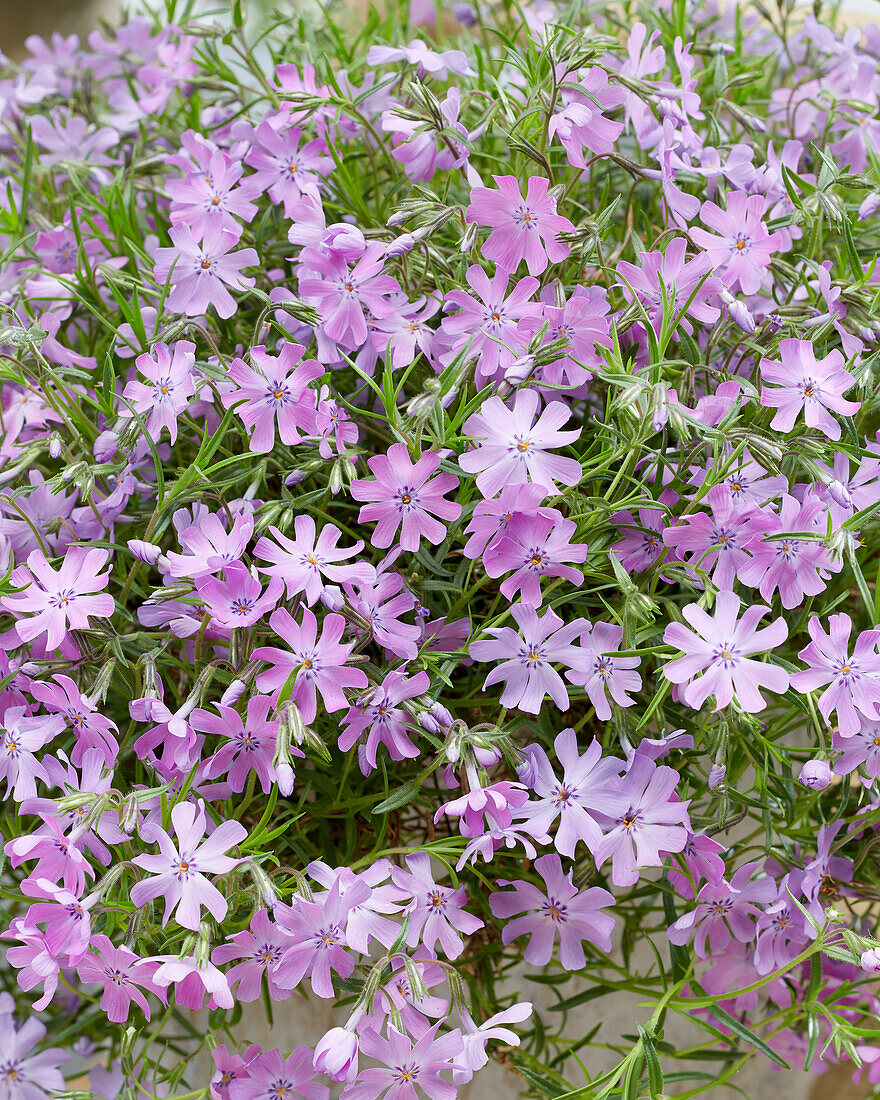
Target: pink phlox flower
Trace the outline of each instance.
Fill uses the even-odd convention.
[[[45,942],[50,953],[57,958],[65,957],[70,966],[75,966],[88,950],[91,933],[90,909],[99,901],[99,894],[95,892],[83,898],[45,879],[31,877],[22,882],[22,893],[39,900],[29,906],[24,921],[26,927],[35,929],[44,924]]]
[[[0,1059],[7,1081],[3,1083],[7,1100],[35,1100],[48,1094],[61,1092],[65,1088],[64,1074],[59,1067],[69,1061],[70,1051],[59,1048],[45,1048],[36,1053],[32,1053],[35,1047],[42,1043],[47,1033],[46,1024],[32,1016],[20,1021],[13,1019],[14,1002],[6,993],[0,1005]]]
[[[304,349],[302,345],[285,340],[277,357],[269,354],[264,344],[251,348],[249,354],[254,366],[250,366],[241,358],[235,358],[229,368],[228,377],[236,389],[221,396],[225,408],[233,407],[251,435],[250,449],[258,453],[270,452],[275,444],[276,423],[281,441],[288,445],[298,444],[306,436],[314,435],[317,395],[308,385],[322,376],[325,368],[315,360],[302,360]]]
[[[778,519],[768,510],[763,510],[750,501],[736,502],[724,483],[712,487],[704,498],[712,511],[700,511],[683,517],[683,521],[667,527],[663,531],[663,544],[674,549],[681,559],[709,574],[717,587],[723,590],[731,589],[738,572],[750,559],[751,548],[767,533],[778,528]]]
[[[298,625],[286,608],[278,608],[270,617],[270,626],[287,643],[288,649],[266,646],[255,649],[253,659],[270,661],[273,667],[258,674],[257,685],[260,691],[272,691],[275,702],[289,679],[293,678],[289,697],[299,707],[305,724],[313,722],[317,713],[317,694],[320,693],[325,709],[331,713],[348,705],[342,688],[361,689],[367,687],[367,677],[360,668],[345,667],[355,643],[339,644],[345,628],[345,620],[340,614],[329,614],[324,618],[319,638],[316,616],[306,607],[302,612],[302,622]]]
[[[513,1031],[504,1025],[523,1022],[531,1016],[533,1009],[532,1002],[523,1001],[489,1017],[482,1024],[477,1025],[466,1008],[461,1010],[461,1016],[463,1047],[461,1054],[455,1058],[455,1068],[453,1072],[453,1081],[458,1086],[468,1083],[472,1078],[474,1073],[489,1063],[485,1045],[491,1040],[501,1041],[508,1046],[520,1046],[520,1037]]]
[[[382,130],[393,135],[392,156],[403,165],[407,176],[413,181],[429,182],[437,171],[448,171],[465,166],[469,153],[468,146],[452,137],[451,133],[456,132],[467,142],[469,134],[458,120],[461,106],[461,93],[457,87],[451,87],[439,104],[439,109],[446,133],[441,136],[435,129],[426,129],[422,123],[415,119],[405,117],[393,106],[382,112],[381,121]]]
[[[346,582],[342,586],[350,607],[368,626],[376,642],[384,647],[387,654],[392,654],[404,660],[411,660],[417,656],[421,634],[419,626],[401,621],[401,617],[414,609],[416,605],[415,598],[404,583],[403,577],[397,572],[391,571],[379,574],[374,584],[361,583],[356,587]]]
[[[549,181],[543,176],[531,176],[528,181],[526,198],[522,196],[519,184],[514,176],[493,176],[497,189],[478,187],[472,189],[466,215],[466,222],[490,227],[492,231],[481,249],[483,256],[495,262],[500,270],[510,275],[515,273],[521,262],[525,259],[530,276],[540,275],[550,263],[559,263],[570,255],[570,248],[557,239],[561,232],[574,232],[574,227],[569,220],[557,214],[556,198],[549,193]]]
[[[132,407],[123,407],[119,416],[130,419],[134,416],[132,410],[143,415],[144,424],[154,441],[158,441],[162,429],[166,427],[172,444],[176,441],[178,432],[178,417],[187,411],[190,399],[195,393],[193,373],[195,345],[189,341],[178,341],[171,347],[161,342],[154,344],[151,352],[140,355],[136,360],[137,369],[150,385],[134,380],[128,382],[122,394]]]
[[[829,574],[841,571],[842,563],[831,555],[824,544],[810,539],[798,539],[797,534],[815,535],[819,520],[828,512],[820,499],[813,497],[801,502],[784,493],[778,514],[778,527],[781,537],[772,534],[752,543],[750,548],[751,558],[740,567],[739,578],[746,585],[758,588],[763,599],[769,600],[778,587],[783,608],[791,609],[799,606],[807,596],[814,596],[824,591]]]
[[[846,400],[842,395],[856,383],[854,377],[843,368],[844,358],[840,351],[834,349],[821,359],[816,359],[813,344],[808,340],[784,339],[779,342],[779,362],[764,357],[760,362],[762,381],[776,384],[779,388],[761,388],[761,405],[777,408],[770,426],[784,433],[791,432],[801,411],[808,427],[817,429],[834,441],[840,438],[842,428],[829,410],[844,416],[853,416],[860,408],[862,403]]]
[[[584,628],[585,620],[579,618],[567,624],[549,607],[541,618],[533,607],[520,603],[511,606],[510,612],[520,630],[519,634],[510,627],[495,627],[485,629],[494,638],[471,641],[468,652],[471,657],[480,661],[501,659],[502,663],[490,672],[483,684],[484,689],[502,680],[506,685],[500,700],[503,707],[514,707],[532,714],[538,714],[545,697],[548,693],[558,708],[564,711],[568,709],[569,698],[563,679],[552,665],[559,663],[572,667],[580,658],[579,647],[573,643]]]
[[[623,568],[629,572],[642,572],[651,568],[657,561],[664,548],[663,533],[667,515],[666,508],[639,508],[636,517],[629,511],[616,512],[611,518],[623,536],[620,542],[614,544],[612,548]],[[669,490],[660,495],[659,503],[669,505],[675,503],[677,497]]]
[[[476,76],[465,54],[459,50],[436,51],[421,40],[414,39],[406,47],[394,47],[378,45],[371,46],[367,58],[367,64],[372,66],[404,62],[417,68],[420,79],[424,79],[428,75],[439,81],[445,81],[451,74],[459,76]]]
[[[45,644],[48,651],[60,649],[69,656],[79,655],[78,647],[70,636],[69,631],[89,629],[90,618],[107,618],[113,614],[115,605],[112,595],[98,591],[108,586],[109,572],[99,572],[108,564],[109,550],[72,546],[67,549],[60,570],[53,569],[42,552],[36,549],[28,555],[27,564],[14,570],[11,579],[13,585],[24,587],[24,591],[2,597],[0,604],[16,616],[15,632],[25,645],[45,635]]]
[[[207,778],[213,779],[224,774],[232,792],[241,793],[251,772],[255,772],[263,792],[268,794],[276,780],[274,757],[278,735],[279,721],[268,717],[272,705],[270,697],[255,694],[248,700],[246,719],[231,707],[215,704],[218,714],[202,709],[193,710],[190,721],[193,727],[203,733],[223,738],[225,742],[208,761]],[[302,753],[293,746],[289,751],[298,756]]]
[[[37,758],[36,753],[61,733],[65,727],[64,720],[58,715],[28,715],[26,706],[6,707],[2,717],[3,738],[0,744],[0,780],[6,779],[5,799],[11,797],[17,802],[37,797],[36,780],[49,783],[49,776],[42,762]]]
[[[726,475],[722,484],[726,486],[734,503],[741,505],[749,503],[763,505],[774,500],[788,491],[788,480],[782,475],[771,475],[745,451],[738,467]],[[696,485],[700,485],[705,481],[706,470],[702,467],[695,467],[692,471],[690,481]]]
[[[502,375],[526,349],[520,336],[519,323],[527,311],[527,303],[539,286],[538,280],[529,276],[518,279],[508,295],[509,276],[499,269],[491,280],[480,265],[471,265],[464,276],[476,297],[463,290],[454,289],[445,296],[443,309],[448,315],[443,319],[435,350],[442,338],[448,340],[449,348],[443,361],[450,361],[467,348],[469,357],[476,359],[475,377],[478,386],[483,387],[490,381],[498,381]]]
[[[851,474],[849,457],[836,451],[831,466],[815,459],[815,464],[825,483],[816,487],[831,516],[833,529],[840,527],[857,511],[880,502],[880,461],[875,457],[863,456],[860,460],[855,473]],[[868,449],[877,452],[877,443],[867,443]]]
[[[49,712],[61,716],[75,739],[70,758],[75,766],[81,766],[88,750],[97,750],[103,762],[109,767],[115,762],[119,749],[115,735],[119,732],[114,722],[96,711],[96,697],[83,695],[70,677],[57,672],[50,681],[33,681],[30,688],[33,698],[41,702]]]
[[[274,609],[282,595],[284,585],[280,578],[272,577],[264,592],[260,583],[242,562],[232,562],[224,568],[224,581],[212,576],[199,578],[196,582],[196,589],[212,621],[226,628],[250,628]]]
[[[43,824],[25,835],[5,842],[4,851],[15,869],[28,860],[36,859],[37,863],[30,873],[32,879],[44,878],[52,882],[61,883],[62,887],[79,897],[84,893],[86,877],[94,879],[95,871],[83,852],[84,842],[82,838],[65,833],[54,817],[43,817]]]
[[[720,882],[725,872],[725,865],[723,857],[724,846],[704,833],[689,834],[688,840],[680,855],[680,861],[687,868],[688,876],[676,867],[671,868],[667,873],[670,882],[681,897],[692,899],[695,893],[694,887],[705,881],[711,884]]]
[[[613,916],[600,911],[614,903],[614,897],[606,890],[595,886],[582,891],[573,885],[573,871],[563,874],[560,857],[554,853],[540,857],[535,863],[535,869],[544,881],[545,890],[523,880],[498,880],[499,886],[513,886],[513,890],[495,892],[490,895],[489,903],[493,916],[507,920],[502,929],[502,942],[507,945],[524,934],[530,938],[523,954],[526,962],[542,967],[551,961],[555,941],[558,936],[560,965],[566,970],[582,970],[586,964],[583,943],[584,939],[607,953],[611,950],[611,935],[615,922]]]
[[[379,744],[385,745],[392,760],[415,759],[420,751],[408,735],[415,725],[415,719],[401,704],[425,693],[430,688],[430,679],[427,672],[421,671],[407,678],[404,669],[391,670],[366,701],[350,708],[341,723],[338,744],[341,751],[348,752],[366,733],[366,739],[359,757],[362,768],[366,765],[368,775],[376,766],[376,754]]]
[[[781,250],[783,241],[779,231],[770,232],[763,219],[769,204],[766,196],[738,191],[728,193],[726,210],[706,199],[699,212],[703,223],[716,232],[710,232],[700,226],[690,228],[690,235],[693,241],[707,252],[714,271],[731,291],[739,289],[746,295],[756,294],[763,284],[772,255]]]
[[[556,71],[560,84],[559,108],[551,117],[548,124],[548,138],[557,138],[563,146],[569,163],[576,168],[586,169],[584,150],[588,150],[594,157],[605,156],[611,152],[623,129],[623,124],[607,118],[605,113],[623,103],[622,89],[608,86],[608,77],[604,69],[594,66],[571,73],[566,72],[564,65],[557,65]]]
[[[67,520],[74,508],[79,493],[54,493],[40,471],[30,470],[27,475],[30,491],[20,492],[16,499],[17,510],[8,505],[0,507],[0,535],[7,539],[16,561],[20,561],[33,551],[42,547],[35,531],[39,533],[45,548],[60,553],[73,537],[63,521],[58,532],[53,534],[48,528],[59,520]],[[3,420],[6,438],[11,438],[10,421],[14,414],[14,407],[6,405],[3,409]],[[3,385],[4,398],[8,397],[8,386]]]
[[[224,1043],[211,1050],[211,1056],[216,1068],[210,1082],[210,1092],[211,1100],[230,1100],[230,1087],[233,1081],[240,1079],[247,1080],[249,1066],[253,1063],[256,1057],[262,1053],[262,1048],[257,1045],[253,1045],[247,1049],[243,1055],[230,1052]]]
[[[313,993],[322,998],[334,997],[331,973],[347,979],[354,971],[355,961],[345,934],[345,928],[350,911],[370,897],[370,885],[359,879],[344,890],[337,879],[327,892],[310,901],[297,896],[289,905],[279,903],[275,908],[275,921],[288,938],[288,945],[281,959],[275,966],[274,976],[278,985],[286,989],[294,989],[308,975]]]
[[[207,817],[203,803],[179,802],[170,810],[175,839],[156,823],[148,822],[140,828],[140,835],[145,841],[158,843],[160,850],[159,854],[135,856],[132,863],[149,873],[149,877],[134,884],[131,889],[131,903],[139,907],[159,897],[163,897],[165,904],[163,927],[174,912],[177,924],[198,931],[203,905],[219,923],[225,918],[228,907],[227,900],[206,876],[210,874],[224,874],[243,861],[224,854],[231,848],[240,844],[247,836],[247,830],[236,820],[223,821],[205,840]]]
[[[852,649],[849,643],[853,623],[848,614],[841,612],[830,616],[828,633],[824,630],[818,616],[812,616],[807,627],[812,641],[798,653],[798,658],[810,667],[791,675],[791,686],[803,693],[826,687],[818,699],[819,709],[825,720],[831,723],[831,713],[836,712],[840,736],[849,737],[861,732],[863,717],[871,721],[880,720],[880,656],[877,651],[880,630],[861,631]]]
[[[630,804],[621,780],[625,762],[616,757],[603,756],[601,745],[595,740],[591,741],[583,754],[579,753],[576,733],[569,727],[558,734],[554,742],[557,759],[562,766],[562,780],[558,778],[543,747],[536,744],[528,747],[523,765],[518,769],[518,777],[537,797],[525,804],[516,816],[524,821],[536,837],[549,831],[554,821],[559,820],[553,843],[558,852],[573,859],[578,841],[583,841],[593,853],[602,839],[602,827],[616,819]]]
[[[579,586],[583,580],[583,572],[564,563],[585,561],[589,550],[585,543],[571,543],[577,531],[577,524],[564,518],[557,509],[542,509],[540,514],[533,516],[514,515],[507,524],[503,536],[494,543],[491,551],[484,552],[483,563],[487,575],[494,578],[512,570],[512,575],[501,584],[500,590],[507,600],[513,600],[518,595],[522,602],[534,607],[540,607],[542,603],[541,577],[559,577]]]
[[[316,1071],[325,1075],[335,1081],[354,1082],[358,1073],[358,1056],[359,1048],[358,1039],[350,1025],[345,1027],[335,1027],[326,1032],[314,1047],[313,1065]]]
[[[175,998],[177,1005],[199,1011],[204,1007],[206,994],[208,994],[208,1008],[221,1008],[229,1010],[234,1007],[235,1001],[225,974],[207,960],[201,961],[194,956],[182,957],[175,955],[157,955],[150,960],[160,964],[153,975],[153,981],[159,988],[167,988],[173,984],[175,988]]]
[[[86,165],[98,181],[109,183],[111,178],[105,167],[114,165],[114,159],[107,155],[111,149],[118,150],[120,146],[120,133],[110,126],[94,127],[85,117],[67,112],[61,108],[55,108],[47,115],[33,115],[30,120],[31,130],[34,142],[41,149],[40,158],[42,164],[49,167],[68,161]]]
[[[548,495],[558,492],[557,482],[567,485],[576,485],[582,476],[581,463],[575,459],[549,453],[552,448],[563,447],[575,442],[581,436],[580,428],[562,432],[561,427],[571,416],[571,409],[561,401],[550,401],[537,419],[538,395],[531,389],[517,391],[512,410],[497,395],[485,401],[478,412],[469,417],[462,427],[463,434],[479,441],[479,446],[459,456],[459,464],[466,473],[476,474],[477,487],[485,497],[495,496],[505,485],[530,482],[544,486]]]
[[[131,701],[129,705],[130,716],[136,721],[151,722],[156,724],[139,736],[134,745],[136,753],[142,757],[161,746],[163,750],[163,761],[166,767],[184,772],[188,771],[199,757],[200,749],[199,738],[188,720],[198,699],[194,696],[180,705],[173,713],[161,698]]]
[[[527,306],[519,330],[521,338],[528,336],[528,343],[544,323],[548,325],[544,339],[545,344],[561,343],[563,350],[561,357],[543,366],[542,381],[549,384],[574,388],[582,386],[592,378],[591,367],[603,366],[604,361],[596,346],[611,348],[611,325],[607,315],[610,308],[605,289],[600,287],[586,287],[578,285],[563,305],[557,305],[552,287],[542,289],[540,305]],[[556,395],[553,390],[546,390],[547,400],[553,400]]]
[[[841,885],[852,882],[854,867],[853,860],[834,854],[848,838],[845,836],[837,842],[837,849],[832,848],[843,827],[842,820],[833,823],[820,826],[816,843],[817,851],[815,858],[806,864],[799,878],[798,887],[802,894],[812,902],[819,902],[821,906],[829,896],[833,897],[840,893],[846,894],[847,890],[841,890]]]
[[[366,1029],[360,1037],[361,1053],[381,1063],[381,1066],[362,1069],[354,1082],[345,1086],[341,1095],[344,1100],[416,1100],[423,1094],[431,1100],[455,1100],[457,1087],[440,1075],[447,1071],[455,1072],[455,1057],[460,1056],[463,1046],[461,1032],[457,1029],[438,1035],[439,1021],[414,1042],[389,1025],[387,1040],[371,1029]]]
[[[199,242],[187,222],[180,222],[169,230],[172,246],[157,248],[154,253],[154,277],[161,286],[168,281],[171,288],[165,304],[170,311],[196,317],[205,313],[210,305],[214,306],[219,316],[225,320],[237,311],[237,304],[227,288],[241,290],[254,286],[254,277],[241,275],[242,268],[257,266],[260,260],[252,247],[232,252],[239,240],[239,235],[212,223],[207,224]]]
[[[756,936],[755,922],[762,912],[758,905],[766,905],[777,898],[776,880],[768,876],[752,878],[761,865],[760,861],[744,864],[735,872],[729,882],[723,878],[717,883],[706,883],[697,894],[695,908],[677,919],[669,928],[668,937],[673,944],[683,946],[693,938],[696,953],[701,958],[717,955],[727,947],[732,936],[742,943],[750,943]]]
[[[293,1097],[300,1097],[304,1100],[328,1100],[329,1087],[314,1080],[315,1072],[312,1065],[313,1051],[308,1047],[300,1044],[286,1058],[276,1049],[261,1053],[248,1063],[246,1076],[239,1076],[229,1084],[229,1100],[289,1100]]]
[[[375,479],[352,481],[350,492],[355,500],[369,502],[360,509],[358,522],[378,521],[371,540],[374,546],[385,548],[391,546],[399,529],[401,548],[413,552],[418,550],[422,536],[434,546],[446,539],[446,523],[458,519],[462,509],[458,503],[446,500],[445,495],[457,489],[460,481],[450,473],[437,473],[441,460],[439,454],[426,450],[414,464],[404,443],[396,443],[389,448],[386,455],[376,455],[366,461]]]
[[[696,604],[688,604],[681,613],[693,629],[676,622],[668,624],[664,633],[664,641],[682,651],[684,655],[663,665],[663,675],[674,684],[685,685],[681,693],[684,703],[699,710],[711,694],[716,700],[715,712],[727,706],[735,699],[739,707],[749,713],[757,713],[765,708],[766,702],[759,689],[763,687],[776,694],[783,694],[789,687],[789,674],[778,666],[751,659],[754,654],[765,653],[782,645],[788,636],[788,628],[782,616],[763,629],[757,629],[758,622],[770,609],[764,605],[750,605],[738,619],[741,601],[734,593],[724,590],[717,593],[713,616]]]
[[[334,524],[326,523],[316,535],[316,523],[310,515],[300,514],[294,518],[294,539],[285,535],[275,526],[268,527],[275,541],[265,536],[259,539],[254,549],[255,556],[272,564],[258,567],[260,571],[284,582],[288,599],[303,592],[307,604],[312,605],[319,599],[329,582],[336,584],[348,583],[371,584],[376,582],[376,569],[367,562],[345,561],[360,553],[364,545],[362,540],[357,540],[350,548],[337,546],[342,531]]]
[[[176,578],[197,578],[218,573],[232,563],[242,559],[253,532],[254,521],[252,516],[241,516],[226,529],[220,515],[207,513],[198,517],[193,524],[178,529],[178,536],[183,553],[169,552],[167,556],[169,572]]]
[[[46,935],[35,928],[30,928],[19,918],[14,918],[6,932],[2,933],[4,938],[19,941],[6,950],[6,962],[20,972],[15,976],[19,986],[25,993],[42,985],[42,995],[33,1004],[34,1011],[41,1011],[49,1005],[55,996],[64,960],[55,957],[48,947]]]
[[[219,149],[212,152],[205,172],[199,171],[187,173],[183,179],[174,179],[167,182],[166,189],[171,199],[170,218],[172,225],[187,223],[196,238],[203,236],[210,226],[232,232],[238,240],[242,234],[240,222],[251,222],[259,209],[252,200],[258,197],[264,189],[254,176],[242,179],[243,164]]]
[[[788,894],[791,877],[786,875],[780,882],[776,900],[766,908],[757,921],[757,940],[754,952],[754,964],[758,974],[762,976],[783,968],[804,949],[811,940],[815,938],[815,933],[805,917]],[[816,914],[821,923],[823,916],[821,906]]]
[[[150,1006],[142,990],[152,993],[165,1005],[166,1001],[165,991],[153,982],[153,976],[158,965],[152,960],[142,959],[127,947],[115,947],[106,935],[100,934],[91,937],[90,952],[77,964],[77,975],[84,984],[95,984],[104,986],[99,1005],[112,1023],[122,1023],[128,1020],[131,1004],[136,1004],[142,1011],[149,1022],[151,1016]]]
[[[614,624],[596,622],[586,628],[580,639],[581,654],[579,663],[566,673],[566,678],[574,684],[583,685],[600,721],[609,721],[612,716],[612,709],[607,698],[609,694],[619,707],[633,706],[635,701],[626,693],[640,690],[642,682],[640,674],[634,671],[640,665],[640,658],[612,655],[621,648],[623,641],[623,628]]]
[[[245,163],[257,171],[249,179],[263,191],[267,191],[273,203],[283,205],[285,218],[292,218],[294,205],[306,194],[316,193],[333,167],[333,160],[324,154],[325,144],[319,139],[313,139],[302,145],[302,129],[298,127],[283,128],[280,132],[268,119],[257,126],[253,135],[253,143],[245,158]]]
[[[461,835],[472,838],[482,835],[486,828],[496,826],[506,827],[512,824],[514,811],[523,807],[528,801],[528,792],[522,783],[502,781],[482,786],[477,768],[468,763],[466,770],[469,790],[458,798],[442,804],[434,814],[434,824],[438,823],[443,816],[458,817]]]
[[[688,260],[686,256],[687,241],[682,237],[675,237],[668,243],[664,252],[640,253],[641,266],[637,267],[626,261],[620,261],[616,267],[625,299],[632,301],[634,295],[644,306],[654,328],[659,332],[664,319],[664,292],[667,302],[665,313],[668,322],[681,314],[680,326],[689,333],[694,333],[690,318],[711,326],[718,318],[721,311],[712,302],[722,288],[721,280],[715,277],[706,277],[711,267],[707,253]]]
[[[217,965],[233,962],[237,963],[225,972],[228,983],[239,1001],[249,1003],[261,997],[264,975],[267,981],[270,998],[277,1001],[285,1000],[290,992],[278,985],[275,979],[275,968],[290,944],[290,936],[273,922],[269,911],[263,907],[257,911],[250,920],[249,928],[229,936],[226,942],[216,946],[211,954],[212,962]]]
[[[334,445],[337,454],[341,454],[350,446],[358,442],[359,430],[345,406],[332,397],[327,386],[322,385],[315,415],[315,432],[319,439],[319,455],[325,459],[332,457]]]
[[[387,977],[373,998],[368,1010],[358,1023],[358,1031],[362,1034],[368,1030],[380,1033],[387,1022],[391,1024],[391,1013],[396,1010],[405,1033],[419,1039],[431,1029],[431,1020],[441,1020],[448,1017],[450,1009],[449,1000],[442,996],[436,996],[428,992],[419,997],[419,990],[413,990],[407,970],[414,969],[427,991],[439,986],[446,987],[447,973],[437,962],[424,961],[426,956],[434,956],[422,947],[418,950],[419,962],[404,954],[397,954],[391,958],[391,969]]]
[[[859,731],[846,737],[838,730],[834,730],[832,736],[832,749],[841,752],[841,756],[835,760],[833,769],[836,775],[845,775],[862,766],[865,774],[873,780],[880,776],[880,720],[870,720],[862,717]]]
[[[629,798],[629,806],[603,837],[594,852],[597,867],[601,868],[608,858],[612,859],[612,882],[617,886],[632,886],[638,881],[640,869],[661,866],[665,854],[683,851],[691,831],[688,813],[689,801],[678,801],[675,791],[679,773],[666,765],[657,765],[642,754],[636,753],[631,758],[623,787]]]
[[[483,499],[476,504],[464,533],[471,535],[463,549],[464,556],[473,560],[491,554],[503,539],[508,526],[514,517],[521,516],[532,518],[539,516],[549,518],[558,513],[553,509],[540,507],[547,494],[543,486],[530,483],[504,485],[497,497]]]
[[[306,869],[309,877],[329,891],[337,882],[343,898],[349,889],[359,882],[365,882],[370,889],[369,894],[355,904],[348,912],[345,927],[345,938],[352,949],[363,955],[370,955],[370,940],[375,938],[387,948],[391,947],[400,932],[400,925],[387,917],[399,914],[399,906],[396,902],[397,891],[388,881],[392,866],[386,858],[378,860],[358,875],[346,866],[334,868],[319,860],[311,862]],[[355,896],[359,897],[364,893],[359,888]],[[319,901],[323,895],[316,894]]]
[[[369,339],[365,311],[377,319],[386,316],[394,310],[387,296],[402,292],[398,281],[382,271],[385,261],[385,250],[382,244],[370,243],[360,258],[351,268],[338,252],[319,253],[313,249],[308,258],[308,269],[299,276],[299,292],[303,299],[314,303],[322,316],[322,329],[327,338],[339,344],[347,350],[356,350]]]
[[[410,365],[421,353],[428,362],[432,362],[435,331],[426,322],[435,315],[441,304],[436,299],[423,297],[412,303],[405,299],[386,316],[376,319],[372,332],[372,343],[377,352],[388,357],[392,369],[397,369]]]
[[[430,952],[438,944],[447,958],[454,959],[460,955],[464,947],[460,933],[470,935],[483,926],[483,921],[465,909],[467,898],[463,886],[457,889],[436,884],[431,869],[430,856],[424,851],[405,856],[406,868],[393,867],[391,872],[392,882],[399,892],[396,900],[405,904],[403,913],[408,914],[410,923],[407,944],[411,949],[420,943]]]

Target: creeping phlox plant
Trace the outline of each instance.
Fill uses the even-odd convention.
[[[504,1086],[538,1097],[689,1096],[715,1088],[754,1056],[820,1073],[836,1061],[879,1083],[880,908],[880,400],[879,395],[880,28],[838,30],[812,13],[690,1],[384,8],[352,27],[345,8],[249,28],[235,3],[222,27],[169,0],[165,11],[89,37],[29,41],[26,59],[0,73],[0,565],[4,992],[0,992],[0,1100],[30,1100],[87,1085],[96,1095],[266,1100],[450,1100],[494,1056],[517,1075]],[[283,1049],[250,1045],[257,1015],[280,1019],[296,998],[332,1001],[337,1024],[315,1043]],[[605,998],[622,991],[637,1005],[631,1035],[603,1029]],[[668,1040],[672,1018],[691,1028],[690,1045]]]

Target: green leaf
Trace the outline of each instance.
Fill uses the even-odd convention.
[[[373,807],[372,814],[383,814],[389,812],[413,801],[420,789],[419,781],[411,780],[395,790],[385,800]]]

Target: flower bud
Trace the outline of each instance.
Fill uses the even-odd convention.
[[[353,1082],[358,1075],[358,1040],[354,1032],[342,1027],[335,1027],[326,1033],[315,1046],[313,1061],[314,1069],[336,1081]]]
[[[832,780],[832,771],[827,761],[820,759],[814,759],[806,762],[799,773],[798,780],[801,784],[813,790],[824,790]]]
[[[880,973],[880,948],[870,948],[862,953],[860,959],[861,968],[868,973]]]
[[[155,544],[141,540],[133,539],[128,541],[127,545],[129,550],[136,559],[146,564],[152,565],[156,565],[162,556],[162,549]]]
[[[465,254],[469,253],[473,248],[477,240],[479,227],[475,224],[469,224],[462,237],[459,247],[460,253]]]

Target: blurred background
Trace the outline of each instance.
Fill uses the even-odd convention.
[[[123,6],[122,0],[0,0],[0,51],[16,61],[26,53],[25,40],[35,34],[49,39],[54,32],[80,35],[83,41],[102,19],[118,23]],[[712,1095],[722,1100],[738,1095],[760,1100],[783,1097],[787,1100],[858,1100],[868,1095],[868,1089],[852,1085],[849,1068],[832,1067],[826,1075],[817,1078],[795,1071],[790,1074],[776,1073],[767,1061],[758,1057],[736,1079],[737,1088],[720,1087]],[[315,1006],[298,999],[288,1003],[286,1013],[277,1013],[275,1026],[270,1032],[261,1012],[247,1012],[237,1030],[243,1040],[257,1041],[266,1047],[291,1047],[301,1042],[315,1041],[334,1021],[326,1018],[325,1005]],[[519,1090],[519,1082],[495,1064],[480,1074],[473,1084],[460,1091],[459,1100],[497,1100],[502,1096],[514,1096]],[[618,1034],[630,1030],[634,1016],[639,1010],[625,999],[608,997],[603,1002],[602,1016],[608,1029]],[[880,23],[880,0],[844,0],[840,8],[848,20],[859,24],[870,21]],[[671,1021],[665,1038],[684,1047],[694,1041],[687,1025]],[[250,0],[250,7],[292,12],[300,0]],[[348,0],[355,21],[365,11],[368,0]],[[199,6],[214,12],[231,6],[231,0],[216,0]],[[595,1009],[584,1011],[583,1027],[586,1032],[595,1022]],[[124,6],[130,13],[141,7],[136,0],[128,0]],[[523,986],[533,998],[537,990],[526,981]],[[812,0],[806,0],[805,6],[812,7]]]

